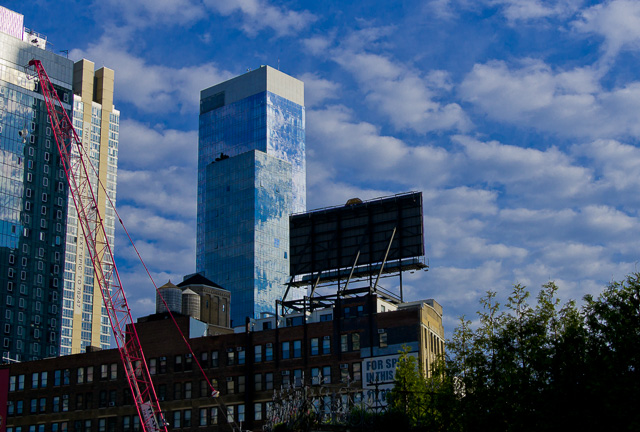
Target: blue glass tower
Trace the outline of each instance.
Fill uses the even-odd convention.
[[[231,317],[233,325],[242,325],[247,317],[259,317],[261,312],[275,312],[275,301],[282,298],[289,273],[289,214],[306,211],[305,121],[304,86],[302,82],[268,66],[264,67],[201,91],[199,134],[197,238],[196,268],[205,276],[231,291]],[[292,292],[293,299],[302,293]]]

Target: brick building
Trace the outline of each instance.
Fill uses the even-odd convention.
[[[184,431],[229,430],[224,415],[230,416],[245,429],[260,430],[267,418],[275,389],[305,385],[344,386],[346,382],[365,398],[390,385],[395,368],[388,368],[403,346],[408,346],[425,370],[444,349],[441,305],[432,300],[395,304],[377,295],[366,292],[361,295],[336,296],[328,306],[282,316],[276,314],[250,321],[246,326],[228,330],[227,334],[195,337],[206,325],[187,316],[175,316],[183,333],[189,335],[192,348],[209,379],[220,390],[222,405],[210,395],[207,383],[167,314],[156,314],[139,320],[136,326],[160,402],[171,429]],[[6,401],[7,432],[92,431],[141,431],[117,349],[94,350],[81,354],[5,365],[0,368],[0,407]]]

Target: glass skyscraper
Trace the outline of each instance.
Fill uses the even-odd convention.
[[[275,301],[283,297],[289,272],[289,214],[306,211],[305,113],[304,102],[304,83],[268,66],[263,67],[202,91],[200,103],[199,136],[197,235],[196,267],[204,276],[231,291],[231,317],[233,325],[242,325],[247,317],[258,318],[262,312],[275,312]],[[298,298],[301,294],[294,289],[290,298]]]
[[[111,331],[99,288],[94,279],[93,267],[88,255],[60,158],[43,97],[33,70],[27,73],[25,67],[31,59],[41,60],[64,107],[68,112],[98,174],[90,179],[96,193],[109,240],[113,246],[116,214],[108,207],[104,191],[97,186],[98,177],[115,203],[119,125],[119,113],[113,106],[114,71],[104,68],[94,71],[94,64],[86,59],[76,63],[46,50],[46,37],[24,28],[21,15],[0,6],[0,202],[0,314],[4,318],[0,338],[5,361],[34,359],[81,352],[88,345],[110,348]]]
[[[61,311],[68,187],[50,124],[44,100],[39,92],[37,80],[25,71],[25,67],[33,57],[42,61],[65,109],[71,112],[73,99],[72,86],[73,62],[46,50],[46,38],[23,28],[23,16],[0,6],[0,285],[0,315],[2,319],[1,334],[3,361],[28,360],[54,356],[59,353]]]

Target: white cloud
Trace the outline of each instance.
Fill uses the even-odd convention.
[[[498,8],[510,25],[516,25],[520,23],[537,21],[554,18],[564,18],[572,15],[576,13],[584,2],[583,0],[431,0],[429,4],[431,11],[440,18],[445,19],[450,19],[454,17],[462,11],[475,11],[477,14],[486,9]]]
[[[450,160],[446,150],[426,145],[412,147],[395,137],[380,134],[379,128],[370,123],[354,120],[352,111],[342,106],[330,106],[320,110],[310,110],[307,117],[308,157],[317,170],[321,164],[323,173],[331,173],[351,182],[367,179],[371,182],[373,172],[378,181],[392,181],[411,189],[427,184],[442,182],[450,176]],[[423,175],[428,172],[428,180]],[[328,179],[325,174],[321,179]]]
[[[620,50],[625,49],[631,49],[636,50],[640,49],[640,3],[636,1],[622,0],[615,0],[598,4],[589,8],[582,12],[580,19],[575,21],[573,25],[576,30],[587,33],[593,33],[602,36],[605,40],[605,49],[607,57],[610,58],[617,55]]]
[[[167,166],[154,169],[137,171],[121,169],[118,172],[118,205],[131,204],[137,207],[143,207],[161,214],[174,215],[178,217],[192,217],[195,221],[196,205],[196,170],[190,167],[183,167]]]
[[[255,36],[259,30],[269,28],[273,30],[277,36],[285,36],[297,33],[304,29],[317,19],[315,15],[305,10],[300,12],[273,5],[263,0],[204,0],[204,4],[209,8],[214,10],[224,16],[230,16],[237,14],[241,16],[243,21],[241,28],[248,36]]]
[[[305,73],[297,78],[304,82],[305,90],[305,108],[312,108],[328,100],[340,98],[341,84],[322,78],[316,73]]]
[[[153,25],[161,24],[166,25],[183,25],[188,24],[203,18],[204,9],[202,5],[199,1],[186,0],[138,0],[134,1],[126,0],[106,0],[108,1],[99,3],[102,19],[116,16],[132,27],[141,28]],[[108,7],[108,11],[103,10]]]
[[[141,169],[164,166],[195,167],[197,160],[198,136],[196,131],[185,132],[171,129],[166,129],[161,125],[151,126],[125,118],[120,123],[120,135],[119,156],[122,167],[128,167],[136,169]]]
[[[467,130],[471,123],[458,103],[442,102],[438,100],[452,88],[447,72],[440,70],[429,71],[425,74],[408,64],[404,64],[389,56],[371,52],[372,50],[384,48],[384,43],[379,42],[380,38],[390,33],[394,27],[378,27],[349,32],[336,46],[330,37],[313,37],[302,42],[313,54],[329,58],[337,63],[354,76],[368,105],[389,119],[395,128],[401,130],[410,130],[420,133],[445,130]]]
[[[87,49],[81,50],[76,49],[70,52],[70,58],[75,59],[87,58],[96,63],[96,67],[105,66],[115,70],[115,88],[116,100],[122,100],[131,103],[142,111],[160,113],[180,112],[192,115],[197,112],[199,105],[199,92],[203,89],[232,77],[230,72],[220,70],[217,66],[212,63],[174,68],[166,66],[150,64],[145,60],[126,51],[122,41],[114,39],[105,34],[97,43],[88,45]]]
[[[633,203],[640,204],[640,197],[637,196],[637,192],[640,188],[640,151],[638,147],[613,140],[597,140],[592,142],[574,146],[571,151],[578,156],[589,158],[598,178],[598,183],[605,191],[613,196],[622,194]]]
[[[462,98],[471,103],[488,116],[496,120],[564,136],[605,138],[630,135],[636,137],[640,136],[640,126],[636,114],[640,109],[640,81],[622,85],[609,91],[602,89],[598,83],[601,74],[594,69],[584,68],[555,72],[551,66],[538,60],[524,59],[519,68],[511,68],[503,61],[493,61],[483,64],[476,64],[460,85],[459,92]]]
[[[500,6],[505,17],[511,22],[535,20],[553,17],[563,17],[575,13],[583,1],[581,0],[490,0],[488,4]]]

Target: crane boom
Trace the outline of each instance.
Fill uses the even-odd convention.
[[[85,152],[83,145],[46,72],[40,60],[33,59],[27,64],[35,69],[45,101],[50,121],[81,228],[85,239],[88,253],[93,264],[95,277],[99,284],[105,307],[133,397],[144,432],[167,432],[167,424],[162,413],[151,377],[134,324],[115,263],[112,248],[107,237],[103,218],[100,214],[97,198],[97,188],[91,185],[89,161],[85,161]]]

